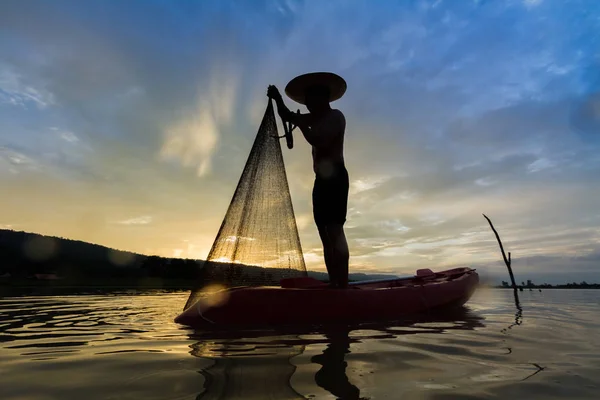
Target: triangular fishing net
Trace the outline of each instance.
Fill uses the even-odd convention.
[[[301,247],[282,154],[272,102],[270,99],[249,156],[221,226],[202,270],[201,278],[192,291],[184,309],[194,304],[201,295],[205,287],[215,283],[226,286],[278,285],[280,280],[284,278],[308,276]]]

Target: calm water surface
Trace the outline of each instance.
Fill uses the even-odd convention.
[[[480,289],[464,310],[451,315],[437,316],[383,326],[342,327],[288,332],[202,333],[176,325],[172,321],[186,301],[187,293],[169,293],[43,297],[16,297],[0,299],[0,399],[314,399],[489,399],[550,399],[555,398],[600,399],[600,290],[547,290],[520,293],[522,314],[516,309],[512,291]]]

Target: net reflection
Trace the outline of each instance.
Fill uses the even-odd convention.
[[[278,399],[303,399],[304,397],[295,391],[290,384],[290,380],[296,368],[290,360],[304,351],[305,346],[296,336],[258,337],[249,340],[221,337],[206,337],[191,346],[191,354],[198,357],[208,358],[215,362],[212,366],[200,372],[205,378],[204,392],[198,394],[197,399],[263,399],[267,398]]]
[[[384,324],[341,325],[300,328],[296,327],[274,330],[230,331],[196,331],[188,337],[195,341],[190,347],[192,356],[211,359],[215,363],[210,367],[199,372],[205,377],[204,391],[198,395],[197,399],[298,399],[313,398],[313,395],[304,396],[292,386],[291,380],[297,369],[292,360],[306,351],[309,346],[326,345],[322,353],[311,357],[310,362],[320,366],[314,377],[314,382],[321,388],[340,399],[369,399],[361,396],[361,389],[347,375],[348,359],[353,344],[376,339],[391,339],[404,335],[427,334],[442,334],[451,330],[473,330],[484,326],[483,318],[464,306],[453,311],[440,314],[431,314],[413,319]]]

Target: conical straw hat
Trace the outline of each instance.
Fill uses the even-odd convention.
[[[343,96],[347,88],[345,80],[338,75],[330,72],[313,72],[297,76],[288,83],[285,89],[285,93],[293,100],[301,104],[305,104],[305,92],[306,88],[316,85],[323,85],[328,87],[330,92],[330,102],[337,100]]]

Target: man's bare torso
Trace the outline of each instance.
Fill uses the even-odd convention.
[[[332,109],[316,121],[311,127],[311,133],[318,137],[324,139],[318,144],[312,146],[313,168],[316,175],[322,178],[328,178],[335,174],[337,169],[344,166],[344,159],[343,152],[345,128],[345,118],[342,112],[336,109]]]

